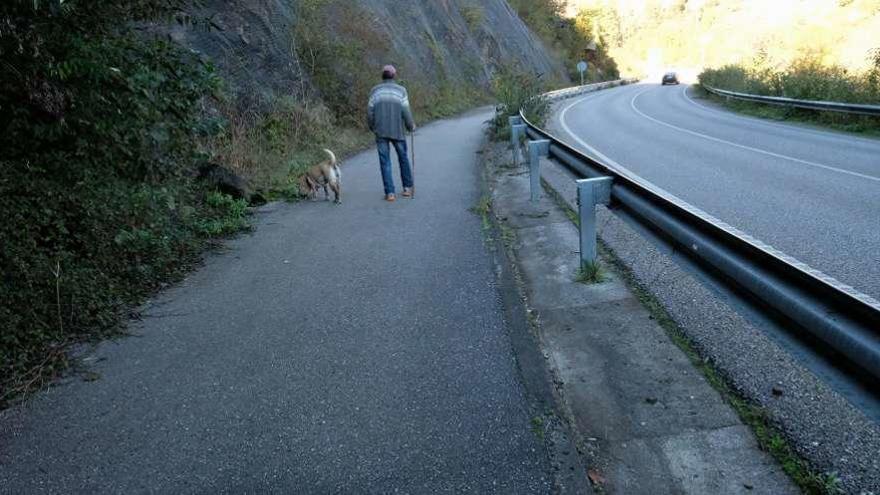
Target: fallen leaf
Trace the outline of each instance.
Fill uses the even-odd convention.
[[[598,470],[594,469],[588,469],[588,477],[593,485],[603,485],[606,483],[606,479],[600,474]]]

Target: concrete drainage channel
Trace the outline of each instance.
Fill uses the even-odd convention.
[[[781,431],[799,455],[809,460],[815,472],[836,473],[818,477],[797,466],[797,456],[785,453],[778,439],[763,432],[762,445],[786,459],[786,468],[800,478],[797,483],[812,491],[833,493],[839,488],[852,493],[870,493],[878,490],[880,439],[878,426],[807,369],[741,312],[743,308],[724,298],[674,253],[647,242],[643,235],[600,206],[597,219],[598,236],[625,265],[626,276],[661,306],[702,360],[718,370],[712,381],[721,378],[746,401],[749,414],[766,415]],[[638,459],[640,447],[660,460],[661,469],[652,472],[667,475],[671,493],[728,492],[763,489],[733,473],[722,473],[712,481],[712,468],[703,466],[705,479],[686,484],[678,467],[697,465],[699,454],[688,453],[690,461],[682,464],[660,444],[647,442],[633,448],[641,428],[649,429],[651,422],[637,420],[643,406],[661,403],[660,397],[644,396],[640,405],[635,399],[639,394],[635,379],[616,384],[613,378],[638,368],[642,359],[657,361],[668,360],[662,343],[648,329],[628,334],[630,327],[641,327],[641,320],[616,316],[625,297],[611,289],[620,277],[612,270],[603,289],[579,287],[571,281],[578,266],[578,232],[566,235],[558,214],[542,214],[550,208],[547,197],[531,203],[527,169],[521,168],[500,176],[496,191],[496,213],[517,232],[518,257],[529,284],[530,300],[540,316],[545,343],[551,348],[561,343],[560,352],[552,353],[568,401],[589,400],[585,415],[626,405],[617,423],[611,423],[610,432],[587,433],[584,444],[610,491],[637,492],[636,485],[622,485],[639,477],[625,459]],[[576,209],[575,177],[557,163],[541,158],[541,178],[572,209]],[[676,436],[680,424],[689,433],[719,431],[722,427],[707,422],[704,429],[691,423],[677,423],[654,411],[651,416],[659,435],[667,424],[666,439]],[[753,447],[734,440],[717,438],[714,444],[706,436],[690,438],[683,443],[751,452]],[[588,361],[605,363],[585,376],[576,374],[579,359],[605,348]],[[556,244],[562,244],[561,251],[528,262],[524,261]],[[583,433],[605,420],[590,417],[577,423]],[[604,304],[607,315],[589,312],[587,306]],[[558,314],[573,311],[582,315],[567,322]],[[643,349],[619,347],[644,339]],[[708,406],[703,413],[718,418],[726,417]],[[624,370],[616,370],[608,355],[624,363]],[[590,384],[586,392],[577,392],[577,380]],[[784,483],[766,493],[785,493]],[[615,322],[602,333],[603,318]],[[704,457],[717,468],[720,458]],[[649,473],[651,464],[634,461]],[[607,396],[592,396],[604,386]],[[687,387],[686,382],[675,378],[671,382]],[[682,389],[667,389],[675,397]],[[665,377],[664,372],[655,370],[651,374]],[[580,290],[579,295],[569,295],[569,290]],[[737,479],[737,483],[725,485],[730,479]]]

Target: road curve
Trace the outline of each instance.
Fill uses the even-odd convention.
[[[622,166],[719,219],[873,297],[880,299],[880,141],[795,125],[782,124],[738,115],[695,97],[690,87],[638,84],[598,92],[559,104],[550,125],[554,134],[592,156]]]

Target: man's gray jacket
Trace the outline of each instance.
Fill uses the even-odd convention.
[[[386,81],[376,86],[372,89],[368,105],[367,122],[370,129],[379,138],[398,140],[405,140],[405,130],[413,131],[415,127],[406,89],[392,81]]]

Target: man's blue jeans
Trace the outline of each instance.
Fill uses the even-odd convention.
[[[395,189],[393,177],[389,144],[393,144],[397,155],[400,167],[401,180],[404,188],[413,188],[413,179],[411,166],[407,152],[407,144],[405,140],[397,140],[382,138],[377,138],[376,140],[384,189],[386,195],[395,193]]]

